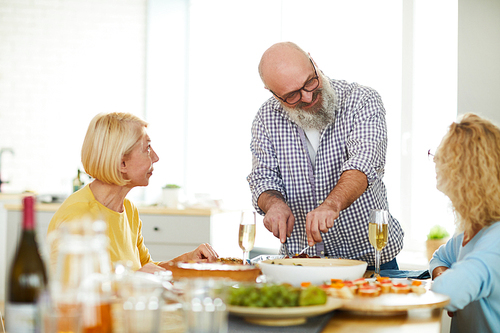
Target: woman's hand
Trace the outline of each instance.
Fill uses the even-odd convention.
[[[209,243],[204,243],[199,246],[194,250],[190,252],[185,253],[177,258],[173,259],[173,261],[189,261],[208,262],[212,262],[217,261],[218,255]]]
[[[210,244],[206,243],[199,245],[194,251],[192,251],[187,253],[190,257],[189,261],[190,260],[199,260],[203,261],[212,262],[216,261],[218,257],[218,255],[215,251],[211,246]]]
[[[448,267],[443,266],[439,266],[435,268],[432,273],[432,280],[433,280],[442,274],[447,270],[448,270]]]
[[[140,272],[141,272],[153,274],[158,271],[165,271],[165,268],[159,266],[154,264],[155,263],[150,262],[150,263],[145,264],[142,268],[137,271]]]

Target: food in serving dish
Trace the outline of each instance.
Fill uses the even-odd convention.
[[[214,263],[196,263],[176,262],[170,264],[168,269],[172,272],[172,276],[175,281],[181,278],[195,278],[200,277],[227,278],[236,281],[240,281],[255,282],[257,277],[262,273],[258,267],[251,265],[234,264]]]
[[[305,287],[295,287],[287,283],[279,284],[274,284],[265,283],[261,284],[254,284],[240,285],[230,288],[228,295],[228,304],[236,306],[259,307],[290,307],[320,305],[325,304],[327,300],[326,292],[318,286],[312,284]]]
[[[375,282],[380,288],[382,293],[387,293],[391,291],[392,285],[392,281],[390,278],[386,277],[377,277],[376,281]]]
[[[381,293],[381,288],[378,286],[377,285],[365,284],[366,285],[361,285],[358,290],[358,294],[359,296],[368,297],[375,297],[380,295]]]
[[[257,264],[266,278],[266,282],[279,283],[289,283],[296,287],[300,286],[302,282],[307,281],[318,286],[333,278],[345,280],[352,280],[361,278],[366,270],[367,263],[363,261],[344,259],[308,258],[284,258],[278,259],[265,260]]]
[[[397,284],[393,284],[391,288],[391,292],[399,294],[406,294],[410,292],[411,290],[410,286],[409,284],[401,283],[395,283]]]
[[[217,262],[227,264],[243,264],[243,259],[239,258],[227,257],[219,257],[218,259],[217,257]]]
[[[340,308],[343,304],[343,300],[327,297],[327,303],[320,305],[289,307],[262,307],[262,308],[243,306],[238,306],[228,305],[227,308],[230,314],[243,317],[245,321],[256,325],[275,326],[285,326],[298,325],[306,323],[308,317],[316,316],[327,313],[333,310]]]
[[[329,298],[341,300],[342,304],[341,309],[344,311],[352,311],[366,315],[383,315],[402,314],[413,309],[428,309],[441,308],[447,305],[450,299],[448,296],[436,293],[431,290],[427,290],[429,284],[423,281],[426,290],[423,294],[419,294],[412,292],[405,294],[398,294],[391,292],[387,293],[374,297],[364,297],[357,294],[349,299],[330,297]],[[396,284],[403,279],[394,279]],[[409,283],[411,281],[405,280]]]
[[[412,292],[418,294],[422,294],[426,292],[426,290],[421,281],[415,280],[410,282],[409,280],[393,280],[387,277],[379,277],[374,280],[368,280],[364,278],[357,279],[353,281],[347,280],[332,279],[330,284],[324,284],[320,286],[331,296],[346,299],[350,299],[357,295],[369,297],[374,297],[389,293],[404,294]]]
[[[287,256],[283,257],[286,259],[301,258],[322,258],[319,256],[310,256],[306,253],[301,253],[303,254],[296,254],[290,257],[291,256]]]
[[[423,285],[421,281],[417,280],[413,280],[410,286],[412,292],[419,294],[425,293],[426,291],[426,290]]]

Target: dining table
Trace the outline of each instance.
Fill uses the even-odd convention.
[[[445,300],[431,307],[421,307],[410,309],[406,311],[382,312],[347,311],[338,309],[326,314],[310,318],[309,317],[306,324],[295,326],[264,326],[254,325],[247,323],[241,318],[231,315],[229,317],[229,332],[234,333],[257,333],[261,332],[272,333],[330,333],[377,332],[418,333],[422,332],[431,333],[438,333],[443,332],[443,327],[449,326],[449,318],[444,307],[449,301]],[[427,271],[388,271],[386,275],[392,275],[399,278],[418,278],[426,283],[430,283],[430,278]],[[373,271],[367,270],[362,277],[369,278],[373,277]]]
[[[338,309],[328,313],[309,318],[305,324],[293,326],[265,326],[248,323],[242,318],[229,313],[228,332],[233,333],[295,333],[351,333],[355,332],[386,333],[394,332],[401,333],[411,333],[415,332],[438,333],[442,332],[443,320],[446,324],[447,316],[444,307],[448,302],[442,302],[436,306],[411,309],[407,311],[382,313],[375,314]],[[182,318],[179,311],[163,311],[162,316],[160,333],[171,333],[184,332]],[[364,278],[372,277],[373,271],[365,271]],[[4,314],[4,303],[0,300],[0,311]],[[120,332],[119,325],[115,325],[115,332]]]
[[[295,331],[310,332],[333,333],[352,333],[356,332],[385,333],[417,333],[424,332],[428,333],[437,332],[442,332],[442,317],[446,315],[440,307],[432,310],[413,310],[403,314],[386,316],[369,316],[342,311],[337,310],[329,314],[324,318],[320,318],[324,322],[308,331],[296,326]],[[252,328],[248,330],[243,329],[238,331],[229,329],[229,333],[248,332],[294,332],[293,327],[274,327],[251,325],[247,326]],[[165,332],[172,333],[185,331],[179,326],[174,326],[167,322],[163,322],[160,332]],[[0,307],[3,315],[4,304],[0,301]],[[232,321],[240,319],[230,316],[230,326]]]
[[[410,310],[405,313],[397,315],[379,316],[371,316],[341,311],[335,311],[324,327],[320,332],[325,333],[337,333],[368,332],[372,333],[376,332],[387,333],[392,332],[417,333],[424,332],[428,333],[433,332],[441,332],[443,317],[447,315],[442,308],[437,308],[433,309],[426,309]]]

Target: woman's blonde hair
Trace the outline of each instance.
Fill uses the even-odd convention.
[[[456,214],[457,229],[472,234],[500,219],[500,129],[490,122],[472,113],[464,114],[459,122],[451,124],[448,132],[444,137],[436,152],[434,159],[436,166],[436,170],[440,176],[440,188],[450,199]]]
[[[120,171],[121,162],[124,157],[131,152],[142,137],[144,130],[147,126],[147,122],[132,114],[126,113],[101,113],[94,117],[90,123],[82,146],[81,157],[82,163],[86,173],[92,177],[109,184],[113,184],[123,186],[127,184],[128,180],[124,179]]]

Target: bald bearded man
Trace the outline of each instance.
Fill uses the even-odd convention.
[[[369,209],[388,209],[386,189],[383,181],[387,142],[385,111],[381,98],[375,90],[355,83],[329,79],[319,70],[310,55],[292,42],[276,43],[264,52],[259,65],[259,73],[265,86],[273,95],[260,108],[253,122],[251,148],[253,156],[252,171],[248,178],[254,207],[264,216],[264,226],[283,243],[287,241],[288,250],[292,254],[298,253],[309,244],[307,254],[363,260],[370,266],[374,266],[374,249],[369,242],[368,235]],[[389,231],[388,242],[381,255],[381,269],[399,269],[395,258],[402,248],[404,233],[398,221],[389,213]],[[285,253],[283,244],[280,249],[281,254]]]

